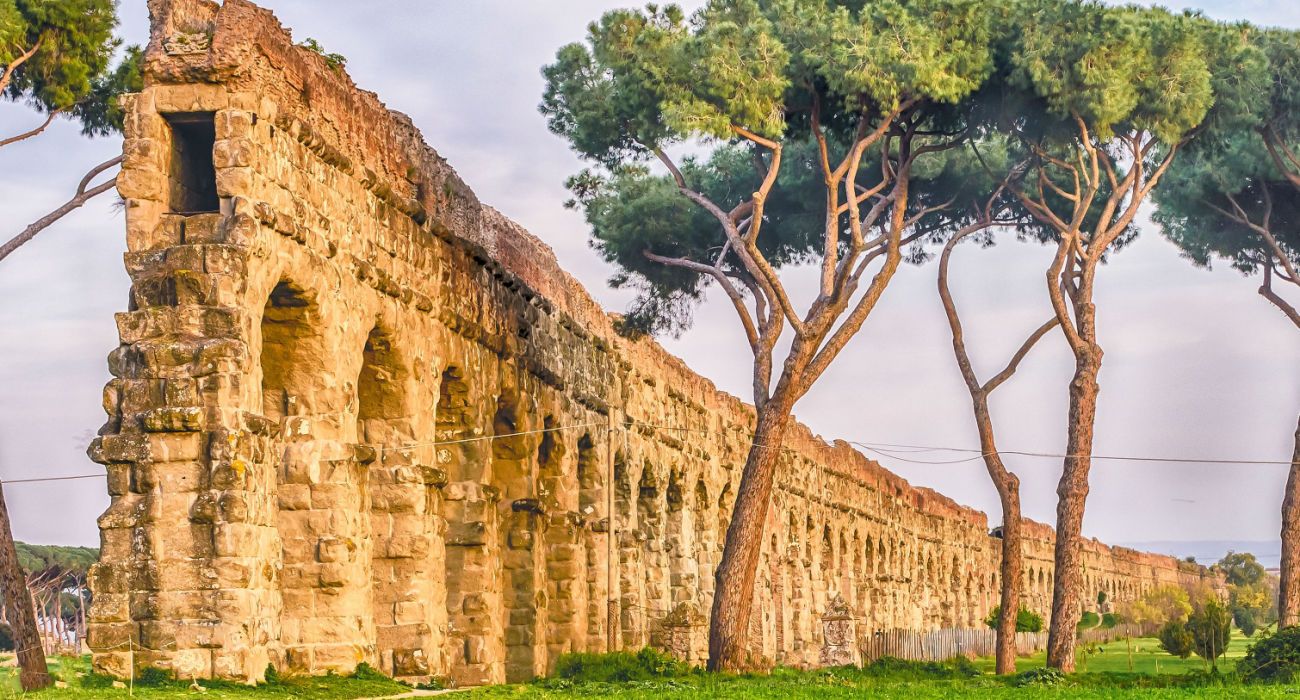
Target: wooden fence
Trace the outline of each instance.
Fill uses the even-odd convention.
[[[910,630],[886,630],[867,635],[859,642],[864,664],[886,656],[919,661],[941,661],[960,656],[973,657],[989,657],[995,654],[996,633],[993,629],[943,629],[926,632]],[[1082,633],[1081,640],[1085,643],[1105,643],[1137,634],[1138,630],[1125,624],[1109,629],[1091,629]],[[1016,634],[1016,645],[1019,655],[1029,655],[1047,649],[1048,632],[1044,631],[1039,633],[1021,632]]]

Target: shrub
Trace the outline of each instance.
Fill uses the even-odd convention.
[[[1043,619],[1040,615],[1022,606],[1017,613],[1016,622],[1016,632],[1040,632],[1043,628]],[[1001,617],[1001,608],[997,604],[990,612],[984,621],[989,628],[996,629]]]
[[[1081,631],[1094,628],[1100,625],[1101,619],[1097,613],[1092,611],[1084,611],[1077,626],[1077,630]]]
[[[1186,626],[1193,639],[1193,649],[1197,655],[1213,663],[1225,652],[1229,642],[1231,627],[1231,617],[1225,605],[1216,599],[1206,601],[1189,619]]]
[[[1254,612],[1247,608],[1241,607],[1233,608],[1233,620],[1235,624],[1245,637],[1251,637],[1257,631],[1258,627]]]
[[[981,675],[979,670],[967,657],[958,657],[945,661],[920,661],[906,660],[895,657],[885,656],[877,659],[864,667],[861,672],[872,677],[887,677],[892,679],[921,680],[944,680],[972,678]]]
[[[391,680],[386,675],[372,667],[368,663],[362,662],[355,669],[351,677],[358,680],[369,681]]]
[[[0,622],[0,652],[11,652],[15,650],[15,646],[12,629],[7,623]]]
[[[1026,671],[1017,675],[1014,684],[1018,687],[1041,686],[1052,686],[1057,685],[1065,681],[1066,677],[1064,673],[1058,669],[1046,667]]]
[[[1104,613],[1101,618],[1101,627],[1105,629],[1111,629],[1117,626],[1120,621],[1119,617],[1113,613]]]
[[[691,670],[687,665],[668,655],[648,647],[635,653],[619,652],[606,654],[580,653],[563,654],[557,661],[554,674],[556,678],[577,682],[624,682],[676,677],[688,674]]]
[[[1300,678],[1300,627],[1287,627],[1270,635],[1266,631],[1261,633],[1259,640],[1250,646],[1245,655],[1237,664],[1236,670],[1246,682],[1269,682],[1290,683]]]
[[[1195,641],[1192,634],[1182,622],[1171,621],[1162,626],[1158,635],[1161,648],[1170,654],[1185,659],[1191,655]]]
[[[271,685],[279,684],[283,679],[274,664],[269,663],[264,672],[264,684]]]

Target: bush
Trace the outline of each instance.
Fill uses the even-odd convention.
[[[606,654],[580,653],[563,654],[557,661],[554,673],[554,677],[574,682],[616,682],[639,681],[684,676],[692,671],[689,666],[666,654],[647,647],[635,653],[619,652]]]
[[[355,669],[351,677],[358,680],[369,681],[373,681],[392,680],[390,678],[367,663],[361,662]]]
[[[1172,621],[1162,626],[1158,636],[1161,648],[1170,654],[1182,658],[1187,658],[1192,654],[1195,641],[1193,636],[1184,623]]]
[[[1215,598],[1205,602],[1189,619],[1186,626],[1193,638],[1193,649],[1197,655],[1212,663],[1225,652],[1229,642],[1231,627],[1231,617],[1226,607]]]
[[[1096,612],[1090,611],[1084,611],[1077,626],[1077,630],[1081,631],[1094,628],[1101,624],[1101,618]]]
[[[1266,632],[1262,632],[1259,640],[1250,646],[1245,655],[1237,664],[1236,670],[1246,682],[1267,682],[1290,683],[1300,678],[1300,627],[1288,627],[1270,635]]]
[[[1058,669],[1046,667],[1026,671],[1017,675],[1013,685],[1018,687],[1041,686],[1052,686],[1057,685],[1065,681],[1066,677],[1064,673]]]
[[[1233,609],[1233,619],[1234,623],[1244,636],[1251,637],[1258,630],[1258,625],[1253,611],[1243,607],[1238,607]]]
[[[15,646],[12,629],[7,623],[0,622],[0,652],[11,652],[15,650]]]
[[[1117,626],[1120,621],[1119,617],[1113,613],[1104,613],[1101,618],[1101,627],[1105,629],[1111,629]]]
[[[1043,619],[1040,615],[1022,606],[1017,613],[1016,622],[1016,632],[1040,632],[1043,628]],[[989,628],[996,629],[1001,617],[1001,608],[997,604],[990,612],[984,621]]]
[[[906,660],[895,657],[886,656],[877,659],[864,667],[861,672],[872,677],[886,677],[897,680],[948,680],[972,678],[981,675],[979,670],[967,657],[957,657],[943,662]]]

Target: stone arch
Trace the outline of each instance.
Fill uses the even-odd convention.
[[[838,549],[836,553],[836,571],[838,579],[837,589],[840,595],[848,602],[853,602],[854,589],[852,581],[852,572],[853,568],[850,564],[853,558],[852,552],[857,549],[850,550],[844,532],[841,531],[838,538]]]
[[[549,414],[543,417],[542,431],[539,436],[536,460],[538,472],[538,496],[547,512],[557,513],[574,509],[579,494],[566,487],[563,462],[567,451],[554,416]]]
[[[391,441],[395,438],[394,429],[400,430],[402,426],[394,424],[408,419],[410,414],[410,370],[395,345],[392,334],[377,323],[368,334],[362,349],[362,363],[357,380],[357,399],[358,441],[372,444]]]
[[[401,635],[397,628],[416,619],[427,624],[434,620],[431,602],[436,597],[427,573],[436,526],[429,520],[433,507],[425,482],[406,466],[413,459],[409,446],[413,441],[410,409],[411,373],[387,325],[376,322],[367,333],[361,347],[351,411],[355,418],[356,456],[361,473],[354,493],[339,496],[359,499],[355,507],[365,524],[359,535],[358,555],[368,556],[371,573],[369,597],[376,638],[383,650],[378,659],[381,669],[393,675],[422,676],[430,674],[429,660],[435,644],[428,635]]]
[[[602,534],[608,538],[611,528],[607,500],[605,478],[596,444],[589,433],[585,433],[577,440],[577,455],[578,515],[584,525],[582,532],[586,578],[586,651],[595,652],[605,650],[608,644],[608,613],[605,600],[609,589],[608,552]]]
[[[822,532],[820,541],[821,547],[819,552],[818,569],[817,577],[820,581],[819,592],[823,598],[817,602],[823,610],[827,602],[838,587],[836,576],[837,571],[835,557],[836,553],[833,533],[828,523],[822,527]]]
[[[279,576],[281,667],[292,671],[323,670],[349,671],[360,661],[376,661],[375,630],[370,608],[372,574],[364,471],[349,439],[353,428],[340,418],[347,411],[349,399],[340,388],[342,378],[331,374],[339,364],[328,350],[334,338],[319,305],[319,296],[286,277],[279,280],[268,294],[258,328],[257,409],[274,424],[268,456],[275,464],[277,502],[275,525],[280,541],[279,559],[282,564]],[[333,526],[324,532],[314,523],[328,521]]]
[[[259,327],[260,359],[258,364],[259,408],[261,414],[278,423],[289,417],[311,415],[329,407],[320,405],[322,385],[318,372],[311,369],[323,364],[327,353],[324,329],[316,296],[290,280],[284,279],[276,284],[268,296]]]
[[[656,618],[665,616],[670,607],[670,579],[669,566],[663,544],[667,534],[667,480],[663,474],[657,474],[652,464],[647,460],[643,465],[638,490],[637,504],[638,536],[642,546],[645,569],[643,584],[646,592],[645,604],[649,617]]]
[[[498,625],[499,644],[504,643],[504,676],[507,682],[523,682],[546,672],[546,624],[548,603],[545,575],[544,518],[545,508],[538,496],[535,440],[529,429],[520,396],[509,390],[498,396],[492,426],[490,484],[497,489],[501,499],[496,510],[498,520],[503,526],[498,531],[499,560],[497,586],[504,604]]]

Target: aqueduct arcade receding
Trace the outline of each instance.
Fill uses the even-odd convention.
[[[129,309],[117,316],[121,344],[108,358],[113,377],[103,392],[108,421],[90,454],[108,469],[111,505],[100,519],[104,559],[95,568],[91,636],[96,669],[123,675],[132,661],[195,676],[259,679],[269,664],[286,671],[348,671],[363,661],[404,679],[446,675],[460,685],[524,679],[543,673],[565,651],[661,646],[696,662],[705,654],[704,616],[754,413],[650,342],[628,342],[540,241],[480,202],[410,124],[313,52],[297,47],[270,13],[243,0],[152,0],[145,90],[129,99],[120,192],[126,202],[127,268],[133,283]],[[822,618],[842,600],[862,641],[878,630],[976,626],[996,601],[998,548],[985,516],[894,476],[842,443],[829,444],[801,427],[792,431],[765,539],[754,625],[754,655],[793,666],[817,664],[824,644]],[[1118,601],[1201,573],[1169,559],[1088,542],[1088,585]],[[1027,604],[1045,612],[1051,586],[1051,530],[1032,525],[1028,537]]]

